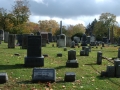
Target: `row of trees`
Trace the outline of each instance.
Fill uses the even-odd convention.
[[[8,12],[6,9],[2,8],[0,8],[0,29],[2,29],[11,33],[19,34],[26,33],[34,33],[38,31],[43,31],[52,32],[53,36],[54,35],[60,34],[60,25],[54,20],[39,20],[38,23],[34,23],[29,21],[29,17],[31,13],[30,14],[29,6],[29,2],[26,0],[16,0],[14,5],[12,7],[12,11]],[[86,33],[87,35],[91,35],[93,34],[98,38],[105,36],[108,36],[108,29],[110,29],[112,34],[113,31],[115,37],[117,38],[120,34],[120,28],[117,24],[116,20],[116,16],[114,14],[108,13],[102,13],[99,18],[99,20],[94,19],[90,24],[86,27],[82,24],[71,25],[65,26],[62,27],[62,32],[68,36],[72,36],[76,34],[77,33],[81,33],[79,34]]]
[[[108,13],[102,13],[99,18],[99,20],[94,19],[91,24],[89,24],[86,28],[86,34],[89,35],[93,34],[94,35],[99,39],[103,37],[109,37],[108,29],[109,31],[110,29],[110,34],[111,38],[114,37],[114,38],[118,38],[120,35],[120,27],[118,26],[118,22],[116,20],[116,16],[114,14]]]

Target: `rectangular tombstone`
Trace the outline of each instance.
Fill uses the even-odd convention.
[[[68,53],[68,60],[76,60],[76,51],[74,50],[69,50]]]
[[[58,42],[58,47],[66,47],[66,38],[65,34],[61,34],[59,39]]]
[[[52,42],[52,33],[48,32],[48,38],[49,42]]]
[[[33,82],[55,82],[56,80],[56,73],[55,69],[51,69],[41,68],[33,68],[32,81]]]
[[[106,73],[107,71],[107,76],[110,77],[114,77],[115,75],[115,67],[113,66],[107,66],[107,70]]]
[[[79,67],[79,63],[77,62],[76,55],[76,51],[74,50],[69,50],[68,53],[68,59],[66,63],[66,67],[71,67],[75,68]]]
[[[15,41],[16,35],[14,34],[9,34],[8,43],[8,48],[15,48]]]
[[[66,47],[71,47],[71,41],[72,43],[71,37],[66,37]]]
[[[22,49],[27,49],[27,44],[28,36],[31,34],[23,34],[22,39]]]
[[[102,53],[103,52],[99,51],[97,53],[97,64],[100,65],[102,64]]]
[[[87,44],[90,44],[90,38],[92,37],[88,36],[87,37]]]
[[[42,47],[46,47],[47,41],[45,38],[42,38]]]
[[[8,43],[8,40],[9,32],[4,32],[4,42],[7,43]]]
[[[41,46],[41,36],[28,36],[28,41],[27,54],[28,57],[41,57],[41,49],[42,51]]]
[[[0,40],[3,41],[4,39],[4,30],[0,30]]]
[[[25,67],[40,67],[44,66],[44,58],[41,54],[41,50],[42,52],[41,47],[41,36],[28,36],[28,40],[27,53],[27,57],[25,57],[24,61],[25,65],[24,63]]]
[[[49,43],[48,36],[48,32],[41,32],[41,37],[47,40],[47,43]]]
[[[119,71],[120,67],[120,60],[119,59],[115,59],[114,61],[115,71],[115,75],[116,77],[120,77],[119,74],[120,76],[120,69]]]

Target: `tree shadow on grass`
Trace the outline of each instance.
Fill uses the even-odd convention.
[[[97,63],[90,63],[88,64],[84,64],[87,65],[97,65]]]
[[[16,83],[20,84],[33,84],[31,80],[26,80],[24,81],[20,81]]]
[[[112,83],[120,87],[120,83],[114,81],[109,77],[104,77],[98,76],[96,77],[100,80],[108,80]],[[112,76],[112,78],[113,78],[113,77]]]
[[[0,65],[0,70],[4,70],[11,69],[20,69],[25,68],[24,65],[25,64],[16,64],[14,65]]]
[[[57,66],[59,67],[55,67],[55,69],[62,69],[67,67],[65,66]]]

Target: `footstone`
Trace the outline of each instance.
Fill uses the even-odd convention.
[[[67,82],[74,82],[75,80],[75,76],[76,76],[74,72],[66,72],[65,74],[64,81]]]
[[[103,52],[99,51],[97,53],[97,64],[100,65],[102,64],[102,53]]]
[[[77,60],[68,60],[66,63],[66,67],[71,67],[75,68],[79,67],[79,62],[78,64]]]
[[[7,82],[8,81],[8,77],[7,73],[1,72],[0,75],[0,83],[2,84]]]
[[[64,51],[67,51],[67,49],[68,48],[64,47]]]
[[[62,57],[62,53],[58,53],[57,56],[58,57]]]
[[[33,83],[42,82],[55,82],[56,80],[56,73],[55,69],[39,68],[33,68],[32,81]]]

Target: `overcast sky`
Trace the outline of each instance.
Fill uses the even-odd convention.
[[[95,18],[98,19],[101,14],[102,13],[104,13],[108,12],[112,14],[116,15],[118,23],[119,23],[120,19],[120,10],[119,12],[120,6],[120,0],[28,0],[29,2],[31,14],[30,18],[29,18],[31,22],[36,22],[37,24],[39,20],[51,20],[49,19],[56,20],[59,24],[62,19],[63,25],[70,25],[70,24],[74,25],[80,23],[81,23],[85,26],[92,22]],[[0,0],[0,7],[2,7],[8,10],[10,10],[12,9],[12,5],[14,5],[14,0]]]

